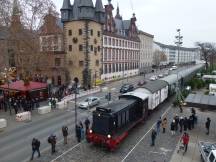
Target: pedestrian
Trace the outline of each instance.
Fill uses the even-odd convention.
[[[88,118],[86,118],[85,122],[84,122],[86,130],[86,135],[89,129],[90,122]]]
[[[161,117],[160,117],[157,122],[156,124],[157,130],[157,134],[159,134],[162,120],[161,121]]]
[[[209,135],[210,124],[211,122],[210,118],[208,116],[206,123],[205,122],[206,130],[207,130],[206,134]]]
[[[188,133],[184,132],[183,137],[182,135],[181,141],[183,142],[184,148],[185,149],[184,152],[185,154],[187,151],[189,141],[189,137]]]
[[[154,146],[155,145],[155,141],[157,134],[154,128],[152,129],[151,138],[151,146]]]
[[[189,118],[191,127],[192,130],[194,127],[194,118],[192,114]]]
[[[175,131],[178,131],[179,120],[179,116],[176,114],[174,118],[175,122]]]
[[[191,110],[191,113],[194,115],[196,115],[196,111],[193,107]]]
[[[81,141],[81,129],[80,125],[76,125],[76,135],[78,143]]]
[[[34,156],[34,154],[37,150],[38,154],[38,157],[40,157],[40,141],[38,139],[34,138],[33,137],[32,144],[32,153],[31,160],[33,160]]]
[[[67,144],[68,131],[68,127],[67,126],[63,126],[62,128],[62,132],[64,139],[64,144]]]
[[[163,134],[164,133],[165,133],[167,125],[167,118],[165,117],[162,121]]]
[[[83,125],[81,121],[80,120],[79,124],[82,129],[83,127]]]
[[[180,113],[183,113],[183,109],[181,103],[179,105]]]
[[[18,112],[17,101],[14,101],[13,107],[14,105],[15,114],[19,113]]]
[[[82,127],[80,128],[80,132],[81,136],[80,134],[81,138],[81,142],[84,138],[85,133],[84,132],[84,128]]]
[[[172,136],[173,135],[175,134],[175,128],[176,126],[175,121],[174,119],[171,123],[170,128]]]
[[[181,116],[179,121],[180,131],[181,132],[182,132],[184,120],[185,119]]]
[[[52,154],[56,152],[55,148],[56,144],[56,139],[57,141],[55,134],[54,136],[53,134],[49,136],[48,139],[48,143],[52,144],[51,145],[51,152]]]
[[[187,117],[185,117],[183,123],[184,131],[187,131],[188,127],[188,124]]]

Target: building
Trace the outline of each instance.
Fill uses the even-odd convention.
[[[170,64],[182,64],[196,62],[196,61],[201,59],[200,56],[200,50],[197,48],[192,48],[180,47],[179,49],[177,48],[179,47],[171,45],[167,45],[157,42],[153,42],[155,43],[154,47],[158,48],[159,47],[165,54],[167,58],[167,63]],[[179,53],[178,55],[178,51],[179,50]]]
[[[42,63],[35,71],[33,75],[36,79],[41,77],[41,76],[51,80],[53,85],[61,85],[67,83],[67,72],[65,64],[66,62],[65,58],[66,56],[64,49],[63,25],[60,21],[57,16],[55,16],[53,12],[50,10],[48,14],[44,17],[44,22],[39,31],[40,50],[40,54],[42,59],[47,62],[46,63],[40,62]]]
[[[140,46],[140,41],[138,37],[138,30],[136,26],[136,18],[134,13],[133,16],[130,20],[123,20],[121,16],[119,11],[119,7],[117,7],[117,12],[115,18],[112,13],[114,8],[112,4],[111,5],[111,0],[108,0],[108,4],[105,7],[105,23],[103,27],[103,46],[102,67],[102,71],[101,80],[107,81],[135,75],[139,74]]]
[[[153,42],[154,36],[148,33],[144,32],[140,30],[138,35],[140,40],[140,68],[139,66],[140,73],[146,73],[151,71],[152,70],[153,60]]]
[[[74,0],[74,4],[72,6],[69,0],[64,0],[63,5],[61,9],[61,19],[64,25],[64,39],[66,55],[66,64],[69,75],[69,79],[72,81],[76,78],[78,78],[83,87],[88,88],[95,84],[98,79],[100,79],[101,73],[101,67],[102,45],[102,26],[105,20],[105,12],[101,0],[96,0],[96,4],[94,6],[92,0],[84,0],[80,1],[78,0]]]

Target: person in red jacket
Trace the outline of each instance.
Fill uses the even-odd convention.
[[[185,151],[184,153],[188,152],[187,151],[189,141],[189,137],[188,133],[184,132],[184,133],[181,139],[183,143]]]

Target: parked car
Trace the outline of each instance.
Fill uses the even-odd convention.
[[[120,93],[126,93],[134,90],[134,86],[131,84],[124,84],[120,89]]]
[[[100,102],[100,98],[96,97],[90,97],[86,98],[83,102],[81,102],[78,104],[79,108],[86,109],[90,108],[99,104]]]
[[[158,79],[157,76],[152,76],[152,78],[151,76],[149,80],[154,81]]]
[[[172,69],[175,70],[179,67],[176,66],[172,66]]]
[[[140,86],[144,85],[145,83],[146,85],[146,81],[144,80],[140,80],[137,85]]]
[[[163,78],[163,74],[159,74],[158,76],[159,78]]]

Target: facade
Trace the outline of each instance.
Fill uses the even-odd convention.
[[[140,73],[146,73],[151,71],[153,63],[153,42],[154,36],[145,32],[141,31],[139,31],[140,45],[140,68],[139,66]]]
[[[36,78],[41,76],[51,80],[53,85],[61,85],[66,83],[67,81],[66,75],[67,73],[65,64],[66,60],[65,59],[66,55],[64,51],[64,44],[63,29],[63,25],[61,24],[59,19],[50,11],[49,12],[44,18],[44,23],[41,27],[39,32],[40,52],[41,57],[45,60],[48,60],[46,64],[41,64],[38,69],[37,68],[33,75]]]
[[[103,27],[103,46],[102,67],[102,71],[101,80],[107,81],[130,76],[136,75],[139,73],[140,47],[140,41],[138,37],[138,31],[136,25],[136,18],[134,13],[133,16],[130,20],[123,20],[119,12],[119,6],[117,9],[117,13],[114,18],[112,13],[114,8],[112,4],[111,5],[111,0],[108,0],[108,4],[105,7],[105,23]]]
[[[179,58],[178,55],[178,48],[177,46],[167,45],[157,42],[153,42],[155,43],[154,47],[156,48],[154,49],[159,49],[163,51],[161,52],[164,52],[167,58],[167,64],[182,64],[196,62],[196,61],[201,59],[200,56],[200,50],[197,48],[190,48],[180,47],[179,50]]]
[[[64,39],[66,54],[66,64],[70,80],[72,81],[76,78],[78,78],[80,82],[83,87],[88,88],[96,84],[96,81],[100,79],[101,71],[102,42],[102,26],[105,20],[105,12],[101,0],[97,0],[94,7],[92,0],[82,0],[81,2],[78,0],[74,0],[74,4],[72,6],[69,0],[64,0],[63,5],[61,11],[61,15],[62,21],[64,25]]]

